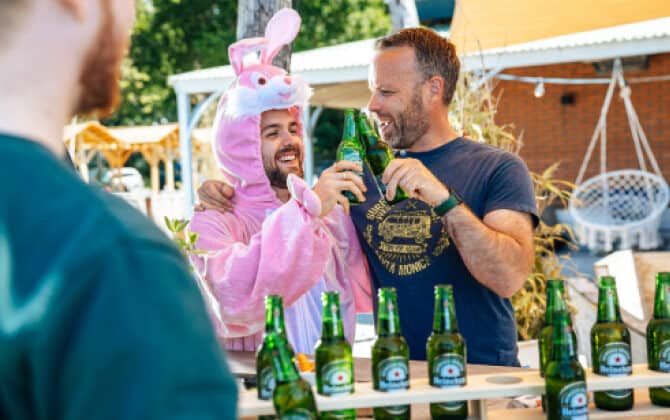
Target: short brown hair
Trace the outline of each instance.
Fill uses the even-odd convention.
[[[460,62],[453,44],[433,30],[425,28],[407,28],[377,40],[374,49],[381,50],[394,47],[408,46],[413,48],[419,69],[424,77],[424,81],[434,76],[441,76],[444,80],[443,104],[447,105],[451,103],[459,76]]]

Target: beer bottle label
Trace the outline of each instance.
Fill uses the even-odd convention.
[[[308,410],[304,408],[293,408],[285,411],[279,416],[280,420],[316,420],[316,417]]]
[[[352,148],[345,148],[342,152],[341,159],[339,160],[345,160],[358,163],[362,163],[362,157],[359,151]]]
[[[558,396],[560,407],[560,420],[584,420],[588,419],[588,401],[585,383],[584,381],[580,381],[569,384],[561,389]]]
[[[272,399],[275,386],[275,379],[273,373],[272,367],[269,366],[262,369],[260,373],[260,378],[258,378],[258,382],[260,399],[264,400],[268,400]]]
[[[353,392],[353,367],[351,363],[346,360],[335,360],[324,365],[320,373],[321,375],[323,386],[323,393],[328,396],[349,394]]]
[[[446,353],[436,357],[433,363],[433,368],[431,374],[431,385],[442,388],[464,386],[466,382],[465,373],[465,363],[463,358],[460,354],[454,353]]]
[[[632,372],[630,347],[627,343],[620,342],[614,343],[607,343],[599,349],[598,355],[599,365],[600,363],[599,371],[595,373],[607,376],[623,376],[630,375]]]
[[[408,376],[408,360],[401,356],[393,356],[381,361],[378,366],[379,376],[379,389],[382,391],[391,391],[395,390],[406,389],[409,387]]]
[[[658,357],[659,370],[663,372],[670,372],[670,340],[666,340],[661,342],[659,346]]]

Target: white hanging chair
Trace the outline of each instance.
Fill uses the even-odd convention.
[[[575,231],[580,244],[585,245],[592,251],[612,251],[616,246],[620,249],[630,249],[634,247],[644,250],[657,248],[663,243],[658,231],[662,215],[670,200],[670,190],[662,175],[630,99],[630,87],[625,84],[620,60],[616,59],[614,65],[611,79],[598,123],[588,148],[576,181],[576,186],[569,203],[569,210],[575,221]],[[614,89],[617,83],[624,103],[640,168],[606,172],[606,119]],[[599,137],[601,157],[600,174],[582,183],[582,178]],[[654,172],[647,171],[645,153]]]

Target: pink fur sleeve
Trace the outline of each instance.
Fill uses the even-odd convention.
[[[197,247],[211,252],[207,259],[206,280],[220,306],[220,313],[223,324],[221,329],[228,338],[247,336],[262,331],[264,323],[264,297],[269,294],[278,294],[282,296],[286,307],[291,305],[321,278],[329,253],[330,244],[321,224],[311,211],[314,205],[312,196],[306,206],[296,200],[291,200],[282,206],[264,220],[261,230],[247,238],[241,221],[232,213],[223,214],[213,211],[197,212],[191,222],[190,229],[199,234]],[[201,257],[195,257],[193,263],[201,271],[204,263]]]

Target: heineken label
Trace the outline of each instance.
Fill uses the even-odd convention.
[[[584,381],[578,381],[570,384],[562,388],[558,396],[560,408],[560,420],[588,420],[588,401],[585,383]]]
[[[341,160],[345,160],[358,163],[362,163],[363,161],[362,157],[359,151],[355,149],[351,148],[345,148],[342,152],[340,161]]]
[[[598,350],[599,369],[596,373],[607,376],[626,376],[632,374],[631,357],[630,347],[627,343],[620,342],[606,344]]]
[[[323,394],[328,396],[349,394],[353,392],[353,366],[348,360],[336,360],[328,363],[323,366],[320,373],[322,378]]]
[[[272,399],[275,386],[276,382],[274,377],[272,368],[273,367],[269,366],[262,369],[260,373],[260,377],[258,379],[259,398],[263,400],[268,400]]]
[[[431,385],[436,387],[445,388],[462,386],[466,384],[465,369],[465,362],[462,355],[454,353],[448,353],[446,354],[441,354],[434,359],[431,375]]]
[[[406,389],[409,387],[408,376],[408,360],[401,356],[392,356],[379,363],[377,368],[379,373],[379,389],[382,391],[391,391],[395,390]]]
[[[280,420],[316,420],[316,417],[308,410],[304,408],[292,408],[285,411],[279,416]]]
[[[670,340],[666,340],[661,342],[659,346],[658,359],[659,366],[659,370],[663,372],[670,372]]]

